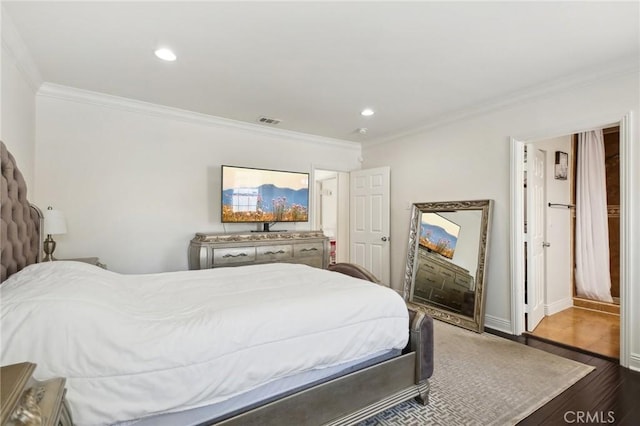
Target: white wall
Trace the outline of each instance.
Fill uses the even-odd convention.
[[[460,230],[455,249],[453,258],[451,262],[467,270],[474,279],[474,288],[475,286],[475,279],[477,271],[479,246],[480,240],[480,231],[482,216],[482,210],[466,210],[468,211],[450,212],[444,212],[438,213],[443,217],[450,220],[460,226]]]
[[[45,84],[37,97],[37,136],[35,202],[42,207],[50,205],[66,213],[68,233],[55,238],[58,243],[57,258],[98,256],[111,270],[128,273],[160,272],[187,269],[187,245],[196,232],[222,232],[256,229],[255,225],[221,224],[220,219],[220,164],[310,172],[314,163],[322,163],[340,171],[359,168],[360,144],[330,140],[226,121],[117,98],[93,94]],[[285,229],[310,229],[310,223],[278,225]]]
[[[19,164],[28,188],[33,188],[35,172],[34,160],[35,156],[35,98],[37,89],[41,82],[41,78],[33,66],[32,60],[23,42],[9,17],[7,13],[1,13],[1,31],[2,45],[1,49],[0,118],[0,137]]]
[[[412,133],[392,142],[363,147],[364,168],[391,165],[391,220],[392,287],[400,289],[405,263],[410,213],[403,208],[409,202],[441,201],[490,198],[495,200],[486,281],[486,326],[507,331],[511,330],[510,235],[510,137],[531,141],[560,136],[589,128],[599,127],[619,121],[627,112],[632,111],[632,139],[629,153],[633,166],[630,172],[631,215],[630,220],[631,235],[640,230],[640,151],[638,147],[639,88],[639,72],[635,72],[609,76],[587,84],[551,91],[543,95],[493,110],[426,128],[421,132]],[[631,300],[629,306],[640,306],[640,262],[635,261],[640,257],[640,239],[629,241]],[[640,366],[640,308],[630,312],[631,360]]]
[[[572,287],[571,234],[571,218],[572,210],[565,208],[559,208],[545,207],[546,219],[545,241],[549,242],[550,246],[546,248],[546,260],[545,315],[551,315],[571,306],[573,293]],[[573,157],[571,147],[571,135],[534,142],[532,146],[545,152],[546,171],[545,175],[546,187],[546,203],[571,204],[571,179],[574,174],[573,167]],[[555,172],[555,151],[567,152],[569,168],[567,180],[559,180],[554,178]]]

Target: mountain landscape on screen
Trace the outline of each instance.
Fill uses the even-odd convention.
[[[296,190],[291,188],[282,188],[272,184],[264,184],[254,188],[231,188],[223,190],[222,197],[224,222],[294,222],[299,221],[303,222],[308,220],[308,208],[309,192],[308,187]]]
[[[448,232],[442,227],[432,224],[423,222],[421,226],[419,244],[424,247],[432,251],[440,254],[450,259],[454,257],[453,256],[457,242],[457,235]]]

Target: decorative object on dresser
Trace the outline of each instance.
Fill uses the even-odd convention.
[[[408,254],[404,280],[404,299],[424,307],[427,313],[436,318],[478,332],[482,332],[484,323],[484,277],[490,226],[490,220],[493,200],[475,200],[470,201],[430,202],[413,204],[410,227]]]
[[[65,399],[65,378],[56,378],[39,382],[32,378],[33,373],[36,368],[36,364],[25,362],[0,367],[0,425],[25,426],[73,426],[70,412]]]
[[[210,268],[280,262],[308,264],[306,265],[325,269],[329,263],[329,239],[320,231],[295,231],[297,232],[241,233],[232,234],[218,233],[197,233],[189,244],[188,257],[189,269],[206,269]]]
[[[48,261],[56,260],[53,254],[56,247],[56,242],[53,240],[52,235],[57,235],[66,234],[67,230],[66,224],[66,220],[63,213],[59,210],[54,210],[50,205],[44,212],[44,229],[47,236],[46,240],[44,242],[44,250],[45,256],[43,260]]]

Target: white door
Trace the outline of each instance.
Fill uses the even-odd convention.
[[[526,203],[527,254],[527,283],[526,287],[527,307],[527,331],[533,331],[540,322],[544,316],[545,261],[545,204],[545,153],[528,143],[527,176],[526,190],[527,196]]]
[[[369,270],[384,284],[390,285],[390,245],[389,241],[390,221],[390,166],[371,169],[361,170],[351,172],[350,181],[350,262],[358,264]]]

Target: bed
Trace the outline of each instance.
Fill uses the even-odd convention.
[[[433,327],[431,317],[408,307],[397,293],[376,283],[375,277],[356,265],[338,264],[327,270],[292,264],[273,264],[142,275],[124,275],[79,262],[41,262],[42,222],[40,211],[26,200],[26,187],[13,158],[2,143],[2,280],[1,291],[2,336],[1,365],[25,361],[37,363],[36,378],[40,380],[58,376],[67,377],[68,399],[75,422],[80,425],[108,424],[131,425],[283,425],[353,424],[413,397],[426,405],[433,366]]]

